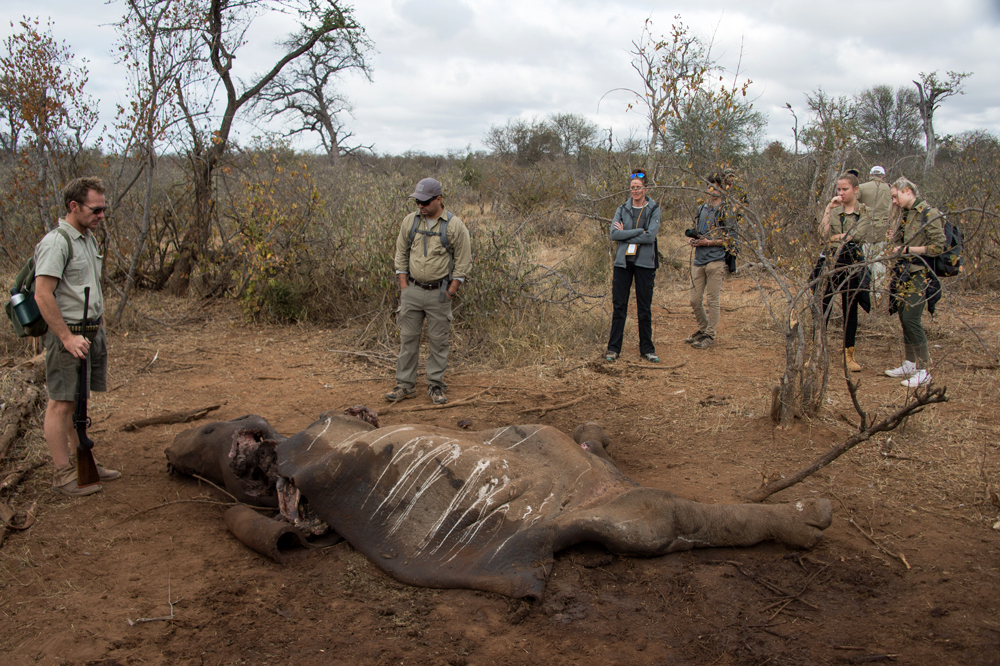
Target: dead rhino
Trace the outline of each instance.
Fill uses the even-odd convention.
[[[205,426],[180,433],[166,453],[173,469],[190,473],[202,466],[217,469],[220,464],[207,459],[224,455],[229,469],[222,480],[235,495],[278,506],[283,517],[316,535],[328,526],[394,578],[417,586],[478,589],[516,597],[541,598],[556,552],[582,542],[598,542],[616,554],[652,557],[699,547],[751,545],[772,539],[799,549],[815,545],[831,522],[832,508],[828,499],[810,499],[788,504],[709,505],[686,500],[664,490],[644,487],[624,476],[603,451],[609,440],[595,423],[577,428],[576,441],[555,428],[541,425],[522,425],[472,432],[422,425],[396,425],[377,428],[354,417],[327,413],[301,433],[283,439],[259,416]]]

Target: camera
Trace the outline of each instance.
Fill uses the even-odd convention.
[[[702,237],[695,228],[691,228],[684,231],[685,236],[692,239],[699,239]]]

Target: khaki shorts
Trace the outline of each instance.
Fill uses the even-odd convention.
[[[78,380],[79,360],[66,351],[60,339],[49,331],[44,338],[46,353],[46,385],[50,400],[75,402]],[[88,356],[88,369],[89,389],[85,395],[89,397],[90,390],[101,392],[107,391],[107,372],[108,362],[105,333],[103,325],[91,343]]]

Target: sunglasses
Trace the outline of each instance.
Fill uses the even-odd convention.
[[[90,209],[94,214],[98,215],[104,213],[108,210],[107,206],[92,207],[86,204],[78,202],[80,206]]]
[[[637,172],[632,174],[631,173],[630,179],[639,178],[644,178],[645,174],[641,172]]]
[[[420,206],[427,206],[434,201],[437,197],[432,197],[432,198],[424,201],[418,200],[416,200],[417,205]]]

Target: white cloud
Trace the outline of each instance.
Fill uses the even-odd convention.
[[[678,0],[668,5],[592,0],[368,0],[356,3],[355,14],[375,44],[372,84],[360,76],[347,76],[341,88],[355,105],[355,119],[349,123],[360,143],[373,143],[379,152],[421,151],[440,154],[450,149],[479,148],[486,129],[515,115],[527,118],[561,112],[581,113],[619,137],[645,132],[641,113],[626,110],[632,96],[614,89],[639,86],[628,52],[647,18],[653,18],[655,32],[666,35],[677,12],[696,35],[713,39],[713,52],[727,68],[751,78],[755,107],[770,114],[770,137],[790,143],[792,119],[783,105],[789,101],[805,119],[805,94],[820,87],[832,95],[851,95],[875,84],[910,85],[920,71],[972,71],[965,94],[944,101],[935,127],[944,134],[983,128],[1000,134],[1000,64],[995,56],[1000,37],[1000,3],[989,0],[844,1],[832,5],[801,0],[775,0],[768,2]],[[108,5],[102,0],[4,0],[0,9],[0,33],[11,34],[7,24],[25,15],[53,18],[55,35],[90,62],[90,93],[101,100],[104,122],[110,122],[115,104],[124,101],[125,80],[113,60],[114,24],[123,10],[121,3]],[[236,61],[241,77],[270,68],[275,60],[275,43],[295,25],[289,17],[271,17],[256,24]],[[253,132],[244,128],[243,139]]]

